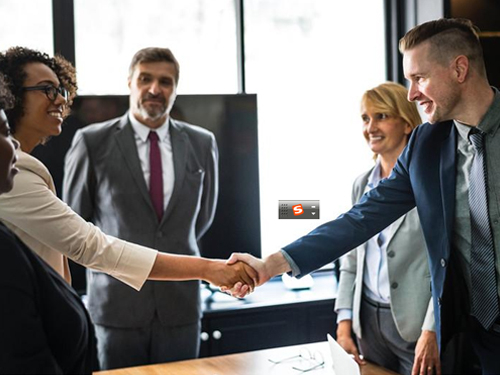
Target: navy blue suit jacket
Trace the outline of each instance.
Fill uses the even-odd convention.
[[[366,241],[416,205],[429,254],[429,262],[436,328],[439,343],[446,343],[453,333],[462,329],[469,309],[464,279],[460,275],[451,246],[455,204],[456,155],[457,132],[452,120],[432,125],[428,123],[421,125],[415,129],[407,146],[398,160],[390,177],[380,183],[378,187],[369,192],[349,211],[336,219],[321,226],[284,248],[296,263],[304,275],[332,261]]]

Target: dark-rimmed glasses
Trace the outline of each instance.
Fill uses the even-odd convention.
[[[58,95],[60,95],[67,101],[69,97],[69,93],[68,92],[63,86],[56,87],[52,85],[41,85],[37,86],[23,87],[23,91],[44,91],[48,99],[53,102],[56,100]]]

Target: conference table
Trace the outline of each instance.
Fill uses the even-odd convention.
[[[94,372],[94,375],[295,375],[305,374],[316,375],[334,375],[328,342],[324,342],[299,345],[219,356],[211,357],[160,364],[126,368],[113,370]],[[393,372],[373,364],[368,363],[361,367],[361,375],[399,375]],[[293,368],[308,369],[319,364],[316,360],[299,358],[299,353],[312,353],[317,358],[323,357],[324,365],[306,372],[299,371]],[[348,374],[335,374],[339,375],[350,375]],[[280,363],[273,363],[269,360]]]

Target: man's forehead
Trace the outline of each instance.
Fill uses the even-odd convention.
[[[136,65],[134,72],[136,75],[145,74],[155,75],[174,76],[175,74],[175,65],[169,62],[165,62],[143,62]]]
[[[403,55],[403,70],[406,77],[410,76],[417,73],[427,65],[428,61],[428,47],[422,44],[404,52]]]

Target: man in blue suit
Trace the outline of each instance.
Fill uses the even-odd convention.
[[[487,79],[482,52],[476,28],[470,21],[461,19],[441,19],[422,24],[409,31],[400,41],[405,76],[409,83],[408,99],[420,103],[430,122],[417,127],[389,177],[368,193],[350,211],[323,225],[263,260],[259,260],[244,254],[235,254],[230,261],[244,260],[259,271],[259,284],[280,273],[287,272],[300,277],[330,262],[363,243],[414,207],[417,207],[428,250],[431,275],[431,284],[438,341],[442,348],[454,333],[465,330],[469,332],[473,346],[480,360],[484,374],[500,374],[500,313],[498,305],[500,286],[500,92],[490,86]],[[468,193],[477,192],[480,185],[478,196],[483,208],[483,220],[478,220],[478,206]],[[483,137],[482,147],[470,144],[475,136],[468,137],[478,129]],[[231,292],[238,294],[245,290],[236,285]],[[477,238],[483,233],[489,232],[489,240],[485,234],[479,243]],[[428,368],[426,373],[430,374],[439,369]],[[483,280],[489,280],[490,284],[485,287]],[[397,288],[399,284],[393,283],[391,288]],[[481,183],[477,182],[480,169]],[[481,258],[487,253],[489,258]]]

